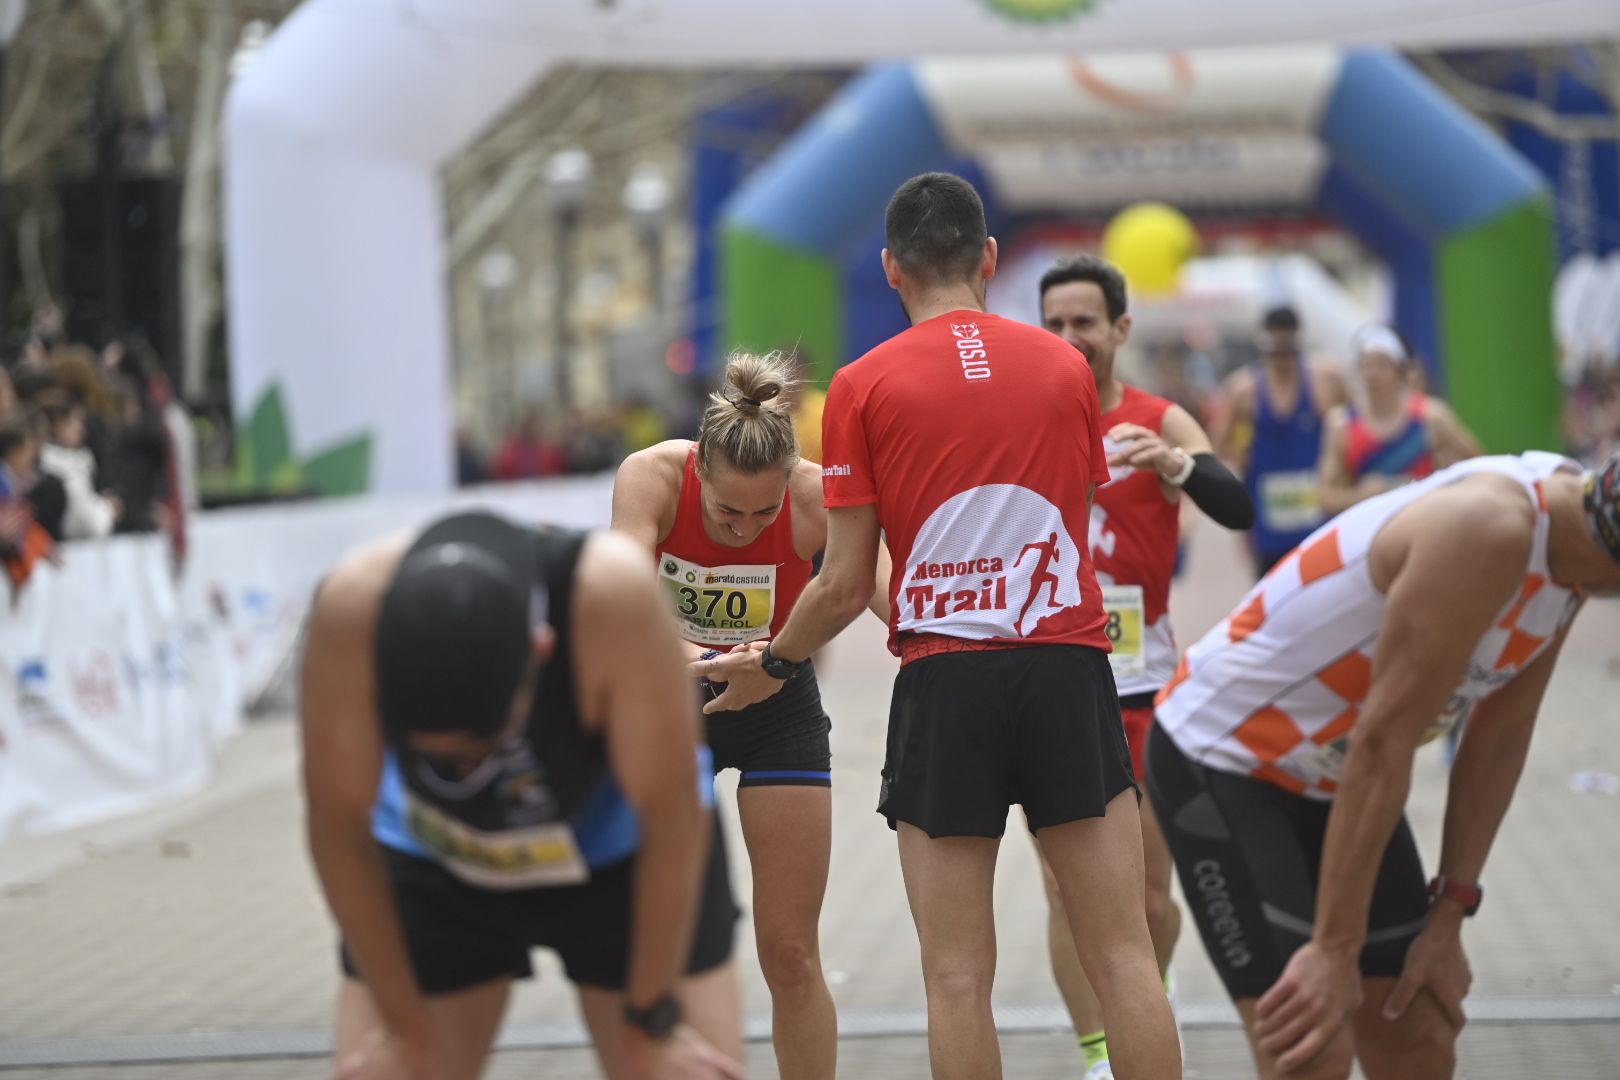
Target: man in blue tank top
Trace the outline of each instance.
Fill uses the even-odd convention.
[[[1251,538],[1258,577],[1262,575],[1322,523],[1316,481],[1324,415],[1333,407],[1349,400],[1344,375],[1328,365],[1307,361],[1302,352],[1299,314],[1286,304],[1265,312],[1258,341],[1259,362],[1231,374],[1226,385],[1227,413],[1213,431],[1215,445],[1222,458],[1242,472],[1258,514]]]

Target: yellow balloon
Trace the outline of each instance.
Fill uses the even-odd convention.
[[[1183,264],[1198,252],[1198,234],[1186,216],[1171,206],[1162,203],[1148,202],[1133,205],[1120,212],[1107,224],[1102,237],[1102,255],[1122,272],[1133,290],[1149,293],[1166,293],[1175,291]]]

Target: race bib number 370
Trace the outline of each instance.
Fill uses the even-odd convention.
[[[685,637],[695,643],[718,646],[736,645],[767,637],[773,618],[776,568],[774,564],[705,567],[665,553],[659,556],[659,578],[673,603]]]

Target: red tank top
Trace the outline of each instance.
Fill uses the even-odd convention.
[[[1116,684],[1122,697],[1157,690],[1168,681],[1176,661],[1174,639],[1166,616],[1179,539],[1179,504],[1165,499],[1158,473],[1114,465],[1111,480],[1097,489],[1089,526],[1089,545],[1099,584],[1103,587]],[[1159,434],[1171,402],[1126,384],[1120,405],[1102,415],[1101,427],[1105,433],[1121,422],[1135,424]],[[1119,447],[1105,436],[1103,445],[1110,456]]]
[[[658,577],[672,600],[686,640],[719,648],[777,636],[811,575],[811,561],[798,556],[794,546],[791,495],[786,493],[780,515],[751,543],[742,547],[726,546],[710,538],[703,526],[700,480],[696,470],[696,445],[686,461],[675,521],[668,536],[658,545]]]
[[[1427,403],[1424,394],[1413,392],[1408,405],[1406,423],[1394,434],[1383,438],[1375,433],[1365,416],[1358,410],[1352,409],[1346,434],[1345,463],[1353,481],[1372,474],[1401,479],[1423,479],[1436,470],[1426,422]]]

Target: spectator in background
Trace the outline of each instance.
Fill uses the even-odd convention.
[[[617,416],[609,411],[591,413],[577,408],[570,415],[565,437],[565,450],[569,472],[585,474],[601,472],[615,468],[624,455],[623,440]]]
[[[1352,338],[1351,349],[1362,383],[1364,407],[1353,404],[1337,405],[1326,414],[1318,470],[1318,501],[1325,515],[1333,516],[1364,500],[1483,452],[1479,443],[1445,403],[1424,393],[1414,385],[1418,365],[1403,338],[1391,327],[1375,324],[1361,328]]]
[[[665,441],[669,436],[669,425],[663,412],[653,406],[643,397],[636,395],[627,402],[622,418],[623,448],[624,453],[634,453]]]
[[[112,434],[108,456],[109,470],[101,483],[122,503],[124,511],[115,528],[119,534],[154,532],[159,528],[158,511],[165,494],[164,480],[167,464],[167,436],[161,419],[144,399],[145,383],[138,377],[124,377],[116,381],[113,395],[118,423]]]
[[[489,480],[489,470],[480,450],[465,429],[458,428],[455,433],[456,473],[458,486],[465,487],[481,484]]]
[[[817,383],[811,360],[801,349],[789,350],[797,365],[798,383],[789,404],[795,433],[804,460],[822,463],[822,416],[827,394]]]
[[[17,395],[9,371],[0,365],[0,424],[3,424],[12,418],[17,409]]]
[[[35,487],[35,467],[39,440],[31,417],[14,417],[0,424],[0,561],[12,586],[13,594],[25,584],[40,560],[56,561],[54,538],[36,518],[35,506],[31,498]]]
[[[51,354],[50,369],[62,391],[85,407],[83,444],[93,459],[98,475],[105,476],[109,473],[108,455],[110,451],[115,415],[113,398],[93,350],[83,344],[70,344],[57,347]]]
[[[530,410],[524,414],[517,427],[501,444],[495,456],[494,472],[497,479],[507,481],[559,475],[568,471],[568,458],[562,446],[545,437],[543,419],[537,410]]]
[[[47,441],[40,450],[39,467],[41,472],[59,478],[64,490],[64,510],[62,524],[58,539],[73,540],[98,538],[110,535],[123,510],[117,499],[102,493],[96,486],[96,464],[85,444],[86,408],[79,400],[65,398],[47,404],[44,409],[47,426]]]

